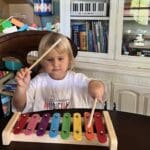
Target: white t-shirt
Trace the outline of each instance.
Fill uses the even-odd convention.
[[[30,112],[46,110],[60,109],[77,108],[91,108],[93,104],[93,99],[89,96],[88,91],[88,84],[91,79],[85,76],[84,74],[80,73],[76,73],[72,71],[68,71],[68,72],[65,78],[61,80],[55,80],[50,77],[47,73],[41,73],[31,80],[30,85],[27,91],[27,98],[26,105],[23,111],[24,112]]]

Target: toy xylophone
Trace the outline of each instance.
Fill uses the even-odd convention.
[[[82,113],[76,112],[73,113],[65,112],[63,114],[56,112],[52,113],[47,111],[41,114],[37,113],[27,114],[22,114],[19,112],[14,113],[14,114],[3,131],[2,134],[3,145],[9,145],[11,141],[30,142],[54,143],[74,144],[89,145],[104,146],[109,147],[110,150],[117,150],[117,138],[111,121],[110,116],[108,111],[95,111],[92,124],[89,128],[88,125],[90,114],[88,111]]]

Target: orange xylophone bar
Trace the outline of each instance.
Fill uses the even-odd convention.
[[[55,113],[51,116],[50,112],[44,113],[42,117],[38,114],[36,113],[31,116],[28,115],[30,114],[22,114],[18,112],[14,113],[14,114],[3,131],[2,134],[3,145],[9,145],[11,141],[30,142],[56,143],[72,144],[85,145],[89,145],[104,146],[109,147],[110,150],[117,150],[117,139],[108,111],[103,111],[102,113],[100,112],[95,112],[94,115],[93,121],[91,127],[87,127],[89,119],[90,113],[85,111],[82,118],[81,114],[77,112],[78,113],[73,113],[73,118],[71,118],[71,114],[67,112],[63,114],[63,118],[62,116],[61,118],[59,113]],[[71,131],[71,124],[73,127],[73,131]],[[82,126],[84,126],[84,129],[82,129]],[[50,125],[50,128],[47,127]],[[60,131],[58,130],[61,129]],[[96,131],[93,130],[95,129]]]

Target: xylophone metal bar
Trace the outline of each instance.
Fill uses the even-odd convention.
[[[60,133],[60,131],[57,137],[58,138],[50,138],[49,133],[49,131],[46,131],[46,135],[45,133],[42,137],[37,136],[35,132],[29,136],[28,136],[23,133],[22,133],[15,135],[12,131],[14,126],[20,115],[20,113],[15,113],[11,119],[8,124],[3,131],[2,135],[3,145],[9,145],[11,141],[29,142],[52,143],[72,144],[85,145],[92,145],[101,146],[105,146],[110,148],[110,150],[117,150],[117,139],[112,123],[108,112],[107,111],[103,111],[103,114],[104,118],[108,133],[107,138],[107,142],[103,143],[99,143],[98,140],[89,141],[85,136],[85,133],[83,133],[83,136],[81,141],[75,141],[73,137],[73,132],[71,132],[71,136],[65,140],[61,138]],[[94,133],[94,136],[96,136],[96,133]]]

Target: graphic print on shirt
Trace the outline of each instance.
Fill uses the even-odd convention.
[[[59,109],[66,109],[70,107],[71,103],[70,104],[71,95],[71,91],[67,89],[69,88],[64,88],[58,87],[60,88],[56,87],[58,88],[50,88],[52,89],[48,91],[49,90],[44,90],[48,92],[46,93],[48,94],[43,94],[47,96],[43,98],[46,100],[45,101],[44,105],[44,109],[48,110]]]

